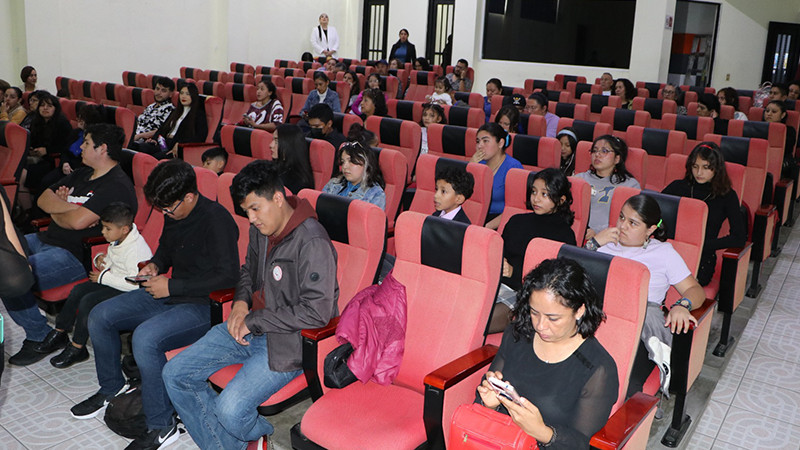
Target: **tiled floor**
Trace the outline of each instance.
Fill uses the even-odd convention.
[[[755,309],[731,354],[730,359],[695,427],[683,441],[681,447],[694,450],[755,448],[760,449],[800,449],[800,302],[800,221],[791,232],[757,301]],[[106,449],[123,448],[127,441],[108,430],[100,418],[82,421],[71,419],[68,411],[70,407],[98,390],[93,359],[66,370],[53,369],[47,359],[28,367],[6,366],[0,386],[0,449]],[[288,428],[298,421],[309,402],[305,402],[270,419],[276,426],[277,449],[288,449]],[[23,332],[12,321],[6,320],[6,358],[22,344]],[[188,434],[183,434],[174,449],[197,449]],[[0,313],[7,316],[0,303]]]

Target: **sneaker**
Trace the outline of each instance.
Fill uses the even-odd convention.
[[[25,339],[19,352],[10,357],[8,361],[10,365],[22,366],[26,366],[37,362],[44,358],[46,354],[37,352],[35,349],[41,342],[32,341]]]
[[[69,367],[79,362],[85,361],[89,359],[89,353],[85,346],[80,348],[78,348],[70,344],[58,355],[50,359],[51,366],[62,369]]]
[[[110,400],[121,393],[126,391],[129,387],[127,382],[118,392],[112,395],[105,395],[99,392],[80,403],[74,406],[70,409],[71,415],[73,418],[81,420],[90,419],[96,417],[108,404]]]
[[[69,339],[67,333],[63,331],[51,330],[44,340],[35,347],[35,351],[44,354],[48,354],[65,347],[69,343]]]
[[[247,446],[247,450],[274,450],[273,443],[269,436],[265,435],[265,436],[260,437],[258,441],[253,441],[249,442]]]
[[[126,448],[126,450],[155,450],[167,447],[177,441],[180,436],[175,418],[173,418],[171,426],[163,429],[150,430],[145,434],[132,441]]]

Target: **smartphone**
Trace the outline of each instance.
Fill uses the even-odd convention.
[[[132,284],[140,284],[148,280],[153,276],[149,275],[138,275],[136,276],[131,276],[125,277],[126,281]]]
[[[521,404],[520,397],[513,386],[509,383],[498,379],[494,377],[488,377],[487,380],[494,391],[498,394],[517,404]]]

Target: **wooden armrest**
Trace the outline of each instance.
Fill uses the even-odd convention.
[[[225,303],[232,301],[235,293],[235,288],[229,288],[227,289],[223,289],[211,292],[209,295],[209,297],[212,301],[220,304]]]
[[[3,186],[10,185],[14,185],[18,184],[16,179],[14,178],[0,178],[0,184],[5,185]]]
[[[138,266],[139,270],[143,269],[149,262],[150,261],[144,261],[137,263],[137,268]]]
[[[48,217],[44,217],[46,218],[42,218],[31,220],[31,223],[34,228],[37,229],[43,228],[47,226],[51,223],[52,219]]]
[[[178,144],[180,148],[187,148],[198,147],[207,146],[212,147],[214,146],[206,142],[199,142],[193,143],[195,142],[190,142],[188,143],[180,143]]]
[[[723,258],[728,259],[733,259],[738,260],[744,257],[751,248],[752,248],[753,244],[752,242],[747,242],[744,247],[733,247],[725,249],[722,254]]]
[[[82,239],[82,243],[87,246],[92,246],[97,245],[104,244],[107,242],[103,236],[94,236],[90,237],[86,237]]]
[[[325,326],[320,328],[312,329],[305,329],[301,331],[301,334],[304,338],[315,341],[319,341],[335,334],[336,328],[339,321],[339,316],[332,318],[330,322]]]
[[[497,353],[498,347],[491,345],[485,345],[477,349],[450,362],[428,374],[424,379],[424,384],[441,390],[445,390],[461,381],[481,368],[492,361]]]
[[[777,210],[776,206],[774,205],[761,205],[756,211],[756,216],[768,216],[772,214],[773,212]]]
[[[700,307],[695,309],[691,311],[691,314],[697,319],[698,323],[704,319],[706,315],[713,312],[713,308],[716,303],[716,301],[712,299],[706,299],[704,303]],[[691,326],[694,328],[694,325]]]
[[[603,450],[607,450],[618,449],[624,446],[634,431],[636,431],[650,412],[655,408],[658,402],[657,398],[640,392],[638,392],[626,401],[609,419],[605,426],[599,431],[593,435],[590,441],[591,447]]]

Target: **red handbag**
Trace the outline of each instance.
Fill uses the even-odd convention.
[[[513,422],[510,416],[490,409],[478,404],[459,405],[454,414],[451,423],[448,449],[456,450],[535,450],[539,448],[536,440],[531,436],[527,434]]]

